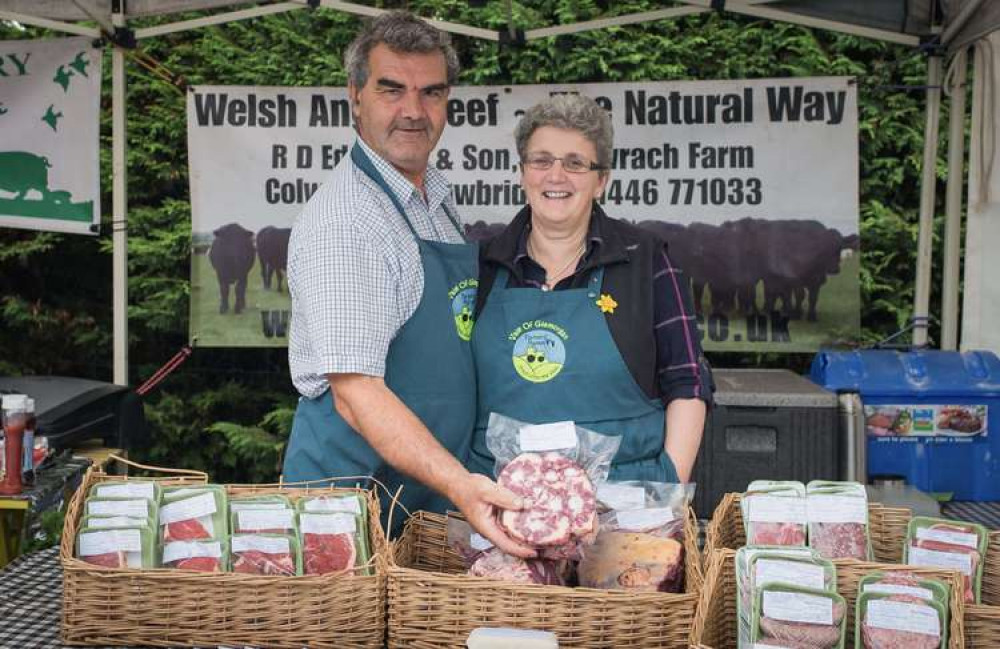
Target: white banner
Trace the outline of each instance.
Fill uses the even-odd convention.
[[[855,339],[860,329],[858,275],[858,163],[856,87],[849,78],[469,87],[453,88],[449,105],[449,125],[430,161],[449,176],[468,235],[478,239],[496,232],[523,206],[513,132],[522,111],[553,93],[578,92],[592,96],[611,112],[615,133],[613,171],[603,202],[608,213],[656,231],[670,242],[673,260],[692,277],[704,347],[717,350],[808,351],[839,340]],[[193,230],[191,333],[200,345],[284,345],[287,339],[288,299],[282,283],[288,232],[303,205],[345,155],[355,135],[345,88],[201,87],[188,96],[188,124]],[[218,273],[208,253],[217,241],[219,264],[225,250],[230,267]]]
[[[101,77],[101,50],[92,47],[93,39],[73,37],[50,40],[24,40],[0,42],[0,163],[0,226],[62,232],[96,234],[100,222],[99,149],[99,120]]]

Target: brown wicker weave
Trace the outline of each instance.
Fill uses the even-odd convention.
[[[685,550],[688,556],[685,567],[686,594],[645,593],[519,584],[468,576],[460,557],[446,544],[446,517],[419,511],[408,523],[401,538],[393,544],[393,560],[389,568],[389,646],[419,648],[464,647],[468,634],[477,627],[514,627],[544,630],[556,633],[561,647],[606,648],[687,647],[692,619],[703,580],[696,540],[696,520],[690,511],[685,530]]]
[[[735,571],[735,551],[727,549],[716,550],[709,559],[705,579],[705,585],[700,598],[697,612],[692,627],[691,644],[709,649],[735,649],[737,645],[737,607],[736,603],[737,585]],[[890,564],[869,563],[852,560],[838,560],[836,564],[838,591],[846,600],[848,609],[846,649],[852,649],[854,645],[855,608],[859,583],[862,576],[874,571],[907,570],[923,576],[944,580],[951,586],[949,636],[948,649],[963,649],[966,645],[966,637],[963,630],[963,614],[966,610],[962,598],[962,583],[959,573]]]
[[[372,558],[366,566],[355,569],[354,574],[293,577],[261,576],[226,573],[202,573],[165,569],[146,570],[101,568],[74,558],[74,546],[85,496],[95,482],[127,479],[91,469],[69,504],[63,532],[60,555],[64,575],[62,629],[63,642],[68,644],[99,645],[200,646],[254,646],[298,649],[304,646],[327,649],[350,647],[378,649],[383,646],[386,614],[385,583],[388,548],[379,520],[379,502],[371,492],[356,489],[324,488],[290,488],[273,485],[227,485],[228,494],[284,494],[294,499],[307,495],[362,492],[368,504]],[[189,477],[164,479],[163,484],[204,483],[206,475],[183,471]]]

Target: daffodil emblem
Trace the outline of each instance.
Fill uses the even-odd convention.
[[[602,294],[598,300],[596,300],[596,305],[601,309],[602,313],[613,313],[618,304],[612,297],[610,294]]]

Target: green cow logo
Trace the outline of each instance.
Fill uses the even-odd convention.
[[[86,222],[91,220],[93,201],[73,202],[71,192],[51,188],[49,184],[49,169],[53,166],[47,157],[24,151],[0,151],[0,214],[31,217],[54,218]]]
[[[520,377],[532,383],[543,383],[555,378],[561,371],[566,361],[566,353],[563,341],[551,331],[542,329],[534,329],[524,333],[518,337],[514,344],[512,359],[515,370]]]
[[[465,279],[449,291],[449,297],[451,301],[451,308],[457,333],[460,339],[466,342],[470,341],[474,325],[474,312],[477,294],[478,281],[474,279]]]

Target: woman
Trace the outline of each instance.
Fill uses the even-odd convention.
[[[485,245],[480,254],[480,283],[472,342],[478,381],[478,414],[469,469],[493,476],[495,462],[486,445],[485,432],[491,411],[533,424],[572,420],[582,427],[622,437],[609,477],[614,480],[689,481],[701,438],[711,385],[699,346],[687,278],[670,264],[665,243],[646,231],[607,216],[597,202],[608,182],[613,136],[609,115],[590,98],[562,94],[539,104],[525,112],[514,134],[521,162],[521,182],[529,203],[500,235]]]

